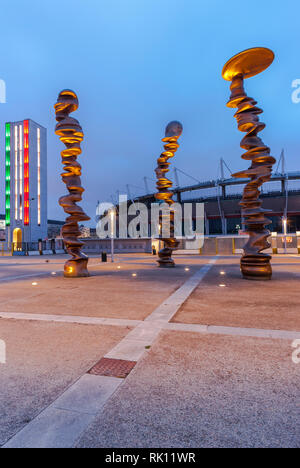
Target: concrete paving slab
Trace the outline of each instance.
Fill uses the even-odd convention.
[[[149,341],[151,344],[155,338],[156,338],[162,327],[162,325],[158,325],[154,322],[143,322],[126,335],[126,339],[132,339],[134,340]]]
[[[242,279],[240,274],[239,259],[229,258],[220,258],[217,263],[208,273],[202,282],[180,309],[172,321],[179,323],[189,323],[244,328],[289,330],[300,331],[300,316],[299,312],[300,296],[299,282],[300,262],[293,258],[288,257],[284,259],[273,257],[273,279],[269,281],[251,281]],[[224,287],[220,287],[223,283]]]
[[[14,282],[0,283],[0,291],[2,299],[2,312],[12,312],[21,311],[29,314],[70,315],[137,320],[143,320],[158,306],[181,286],[207,259],[196,257],[192,259],[178,258],[176,268],[170,270],[167,276],[164,270],[156,267],[154,258],[150,256],[125,256],[117,263],[93,263],[91,270],[92,276],[88,278],[82,278],[81,281],[62,277],[57,275],[51,276],[51,270],[54,266],[47,266],[50,275],[45,278],[39,277],[35,280],[34,276],[17,283],[17,289]],[[27,273],[29,266],[24,263],[22,272]],[[36,267],[37,274],[41,270],[36,266],[30,266],[31,270]],[[187,260],[189,264],[189,271],[185,270]],[[20,271],[22,267],[18,264],[16,268]],[[32,287],[32,282],[37,282],[36,286]],[[138,275],[133,278],[132,273]],[[62,268],[62,260],[59,268]]]
[[[72,385],[68,390],[13,437],[9,441],[3,448],[71,448],[78,439],[83,431],[92,421],[96,414],[105,404],[115,391],[122,383],[121,379],[86,374]]]
[[[50,406],[59,409],[87,413],[93,415],[103,407],[107,400],[114,392],[122,382],[119,378],[97,376],[89,374],[85,374]]]
[[[114,359],[119,359],[131,361],[138,361],[143,355],[146,351],[146,347],[150,346],[153,340],[142,340],[124,339],[118,344],[109,352],[104,357]]]
[[[208,265],[204,265],[201,269],[195,272],[193,276],[187,279],[182,286],[158,307],[154,311],[147,319],[144,323],[140,325],[121,341],[115,348],[110,351],[106,357],[117,359],[122,359],[132,361],[136,361],[142,357],[146,349],[150,347],[158,335],[161,329],[157,322],[158,320],[161,322],[168,322],[175,314],[182,303],[188,298],[191,293],[202,280],[215,262],[216,259],[211,259]],[[156,323],[156,328],[150,325]]]
[[[264,338],[281,339],[291,340],[300,339],[300,332],[280,330],[257,329],[251,328],[225,327],[192,324],[172,323],[167,323],[162,327],[167,330],[181,331],[203,333],[217,334],[235,336],[240,336],[253,337]]]
[[[0,319],[0,339],[6,343],[6,364],[0,364],[0,445],[2,445],[18,431],[26,425],[59,396],[73,383],[84,374],[132,329],[125,327],[89,325],[14,320]]]
[[[40,259],[20,260],[3,267],[10,276],[0,287],[4,319],[0,319],[0,341],[6,335],[8,361],[6,366],[0,365],[0,413],[2,424],[0,428],[0,446],[16,432],[23,428],[10,443],[22,446],[72,447],[84,430],[78,446],[131,447],[216,447],[246,446],[299,447],[299,367],[292,362],[292,341],[300,332],[296,306],[298,299],[296,287],[300,276],[299,259],[290,257],[277,257],[273,263],[274,279],[267,283],[247,282],[239,277],[239,258],[219,258],[217,267],[203,266],[209,259],[202,257],[176,257],[178,267],[167,272],[153,267],[154,257],[130,255],[122,258],[119,264],[92,264],[94,276],[78,282],[51,275],[52,265],[42,266]],[[102,387],[88,376],[78,379],[103,356],[134,361],[141,360],[120,388],[116,382]],[[16,282],[12,277],[21,274],[46,274],[48,279],[38,278],[38,288],[31,285],[32,277]],[[289,295],[290,302],[284,306],[282,290]],[[56,263],[61,270],[66,257],[62,257]],[[239,305],[243,299],[246,313],[240,313]],[[166,323],[177,313],[174,323]],[[73,383],[68,392],[62,393]],[[174,331],[162,331],[165,327]]]
[[[104,325],[121,326],[125,326],[134,327],[142,323],[141,321],[137,320],[115,319],[110,319],[98,317],[67,316],[63,315],[37,314],[15,313],[11,312],[0,312],[0,318],[6,318],[8,319],[37,321],[52,322],[69,323],[73,323],[93,325]]]
[[[10,441],[6,444],[4,448],[71,448],[74,444],[79,436],[83,431],[93,420],[93,415],[57,409],[53,407],[48,409],[42,413],[35,419],[34,424],[29,424]]]
[[[145,322],[155,322],[160,321],[164,322],[169,321],[180,307],[181,306],[183,301],[179,302],[176,302],[176,304],[163,304],[154,310],[145,320]]]
[[[285,340],[279,340],[200,334],[168,331],[161,334],[159,339],[151,349],[138,364],[88,429],[82,434],[77,447],[139,447],[158,448],[173,447],[177,448],[212,447],[300,447],[299,366],[293,364],[291,343]]]

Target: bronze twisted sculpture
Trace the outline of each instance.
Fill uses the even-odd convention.
[[[258,115],[263,112],[260,108],[256,107],[257,102],[245,93],[243,83],[245,78],[252,77],[266,69],[274,61],[274,53],[268,49],[259,47],[246,50],[234,56],[225,64],[222,73],[224,79],[232,82],[230,87],[231,95],[227,107],[237,108],[236,117],[239,131],[247,132],[240,145],[246,152],[242,155],[243,159],[251,161],[250,168],[232,175],[237,178],[247,178],[251,180],[246,184],[241,202],[243,216],[246,230],[250,237],[244,248],[244,254],[241,259],[241,270],[244,278],[248,279],[261,280],[271,279],[272,273],[271,262],[271,256],[262,252],[271,246],[267,240],[271,233],[265,227],[272,222],[264,215],[269,211],[262,208],[262,202],[259,198],[260,193],[259,189],[263,183],[269,181],[272,173],[272,165],[277,161],[270,154],[270,148],[266,146],[257,134],[265,128],[265,124],[259,121]]]
[[[183,128],[181,122],[173,121],[166,126],[165,136],[162,140],[164,144],[164,151],[157,160],[158,166],[155,171],[157,178],[157,185],[158,193],[154,195],[156,199],[165,202],[170,208],[174,203],[173,198],[173,194],[169,189],[173,186],[172,181],[166,177],[166,173],[169,172],[169,164],[168,159],[174,157],[175,154],[179,147],[178,140],[182,133]],[[159,251],[158,256],[159,256],[158,263],[160,267],[174,267],[175,263],[172,257],[172,252],[178,248],[179,244],[174,235],[175,228],[174,225],[174,211],[170,209],[168,214],[163,213],[160,225],[162,236],[166,227],[169,228],[170,237],[167,238],[159,237],[164,243],[164,247]]]
[[[64,277],[85,277],[90,275],[87,269],[88,257],[80,251],[84,243],[79,240],[80,232],[78,222],[85,221],[90,219],[76,203],[81,201],[84,190],[81,185],[81,166],[77,161],[77,156],[82,153],[80,145],[84,135],[81,126],[77,120],[69,116],[70,113],[76,111],[79,105],[77,95],[72,90],[64,90],[59,94],[57,102],[54,107],[55,109],[57,124],[55,128],[55,132],[66,147],[61,153],[64,171],[61,175],[63,181],[66,185],[70,195],[63,196],[59,200],[59,204],[63,207],[64,211],[70,215],[66,219],[66,223],[62,229],[62,234],[67,252],[73,257],[64,264]]]

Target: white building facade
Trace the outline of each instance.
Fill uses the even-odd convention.
[[[18,122],[6,123],[5,128],[5,212],[6,238],[9,243],[12,242],[21,248],[21,243],[28,242],[36,242],[47,238],[47,130],[43,127],[30,119]]]

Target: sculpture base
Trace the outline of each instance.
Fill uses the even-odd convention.
[[[164,262],[159,260],[158,261],[158,266],[161,268],[174,268],[176,266],[174,261],[172,259],[169,261]]]
[[[172,238],[168,239],[163,239],[164,243],[164,247],[159,251],[158,255],[159,259],[157,260],[158,264],[159,267],[164,268],[173,268],[176,266],[175,262],[172,258],[173,251],[178,249],[178,247],[180,243],[175,238]]]
[[[64,268],[64,276],[69,278],[82,277],[89,277],[90,275],[87,268],[88,260],[88,258],[82,258],[84,259],[76,260],[70,260],[65,263]]]
[[[174,249],[168,247],[164,247],[164,248],[160,250],[158,254],[159,258],[157,261],[158,262],[158,266],[162,268],[170,268],[175,267],[175,263],[173,259],[172,258],[172,254]]]
[[[270,280],[272,276],[272,270],[270,262],[271,260],[271,256],[265,255],[247,255],[241,258],[241,271],[244,279],[253,280]]]

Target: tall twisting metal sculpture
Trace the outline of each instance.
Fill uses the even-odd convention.
[[[173,198],[173,194],[169,189],[173,186],[172,181],[166,177],[166,173],[169,172],[169,164],[168,159],[174,157],[175,154],[179,147],[178,140],[182,133],[183,130],[182,123],[175,121],[168,123],[165,133],[165,138],[162,139],[165,151],[160,156],[157,161],[159,166],[155,170],[157,178],[157,186],[158,192],[155,196],[156,199],[164,202],[171,207],[174,203]],[[177,249],[179,244],[174,235],[175,230],[174,223],[174,211],[170,210],[169,214],[163,212],[160,226],[162,237],[166,228],[169,228],[170,237],[167,238],[161,237],[161,239],[164,243],[164,247],[160,250],[158,255],[159,257],[158,263],[160,267],[174,267],[175,263],[172,257],[172,252]]]
[[[262,208],[262,202],[259,198],[260,193],[259,189],[263,183],[269,181],[272,173],[272,165],[277,161],[270,154],[270,148],[266,146],[257,134],[265,128],[265,124],[259,121],[258,115],[263,112],[260,108],[256,107],[257,102],[245,93],[243,85],[244,79],[254,76],[267,68],[274,61],[274,54],[271,50],[264,48],[254,48],[243,51],[231,58],[224,66],[222,73],[224,79],[232,82],[230,87],[231,95],[227,107],[237,108],[236,117],[239,131],[246,132],[240,146],[247,151],[242,155],[243,159],[251,161],[250,168],[232,175],[237,178],[250,178],[250,181],[246,184],[241,202],[242,210],[246,230],[250,237],[244,248],[244,254],[241,259],[241,270],[244,278],[258,280],[264,280],[271,279],[272,271],[270,261],[272,257],[262,251],[271,246],[267,240],[270,234],[266,227],[271,222],[264,214],[269,211]]]
[[[66,223],[62,229],[62,234],[67,251],[72,257],[64,266],[64,275],[67,277],[83,277],[90,276],[87,268],[88,258],[81,250],[84,243],[78,240],[80,233],[78,222],[86,221],[90,219],[76,203],[81,201],[84,190],[81,185],[81,166],[77,161],[77,156],[82,153],[80,145],[84,135],[81,126],[77,120],[69,116],[70,113],[76,111],[79,105],[77,95],[72,90],[63,90],[59,95],[55,108],[57,124],[55,128],[55,132],[66,147],[61,153],[64,172],[61,174],[63,182],[66,184],[69,194],[60,198],[59,203],[69,215],[66,219]]]

